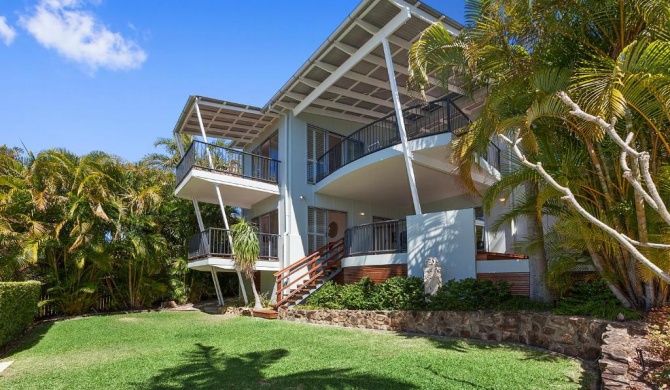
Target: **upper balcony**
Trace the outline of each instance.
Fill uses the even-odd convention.
[[[190,146],[177,166],[176,171],[176,186],[175,195],[181,198],[190,199],[194,198],[202,202],[218,204],[215,186],[220,186],[224,203],[231,206],[249,208],[254,204],[271,196],[279,194],[278,177],[279,161],[266,157],[198,141],[194,141]]]
[[[399,130],[396,115],[392,113],[361,128],[345,138],[317,159],[316,192],[340,197],[402,205],[411,203]],[[403,118],[407,135],[409,151],[413,154],[413,163],[417,185],[422,203],[434,201],[458,195],[464,190],[458,185],[455,172],[456,167],[449,162],[450,146],[453,132],[469,124],[470,120],[456,104],[447,97],[425,104],[416,105],[403,110]],[[501,160],[500,149],[491,142],[488,153],[479,159],[479,166],[473,172],[474,182],[483,188],[493,183],[498,176]]]

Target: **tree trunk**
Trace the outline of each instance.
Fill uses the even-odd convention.
[[[534,300],[545,301],[549,301],[552,297],[547,285],[546,280],[548,269],[548,264],[544,242],[544,232],[541,214],[541,210],[537,210],[537,212],[527,218],[527,223],[528,233],[536,236],[540,243],[537,252],[529,254],[530,293],[530,298]],[[536,184],[529,184],[526,186],[529,194],[537,194],[538,189]]]
[[[253,272],[247,275],[249,277],[253,295],[254,297],[254,309],[263,309],[263,307],[261,303],[261,300],[256,288],[254,278]]]
[[[631,301],[621,289],[610,281],[604,278],[607,285],[610,290],[620,302],[624,307],[629,308],[634,307]],[[602,266],[603,261],[600,255],[588,244],[588,250],[595,268],[598,272],[601,277],[602,277],[604,273],[603,264]]]

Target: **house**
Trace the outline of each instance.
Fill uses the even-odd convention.
[[[396,275],[422,276],[426,258],[437,257],[444,280],[472,277],[511,280],[517,294],[529,294],[528,259],[510,254],[516,237],[525,236],[523,221],[494,232],[490,223],[507,207],[504,199],[487,219],[479,208],[481,201],[460,186],[448,157],[453,134],[477,115],[478,103],[462,95],[459,86],[451,85],[449,93],[436,86],[427,91],[428,105],[404,88],[408,77],[408,49],[426,27],[439,20],[454,34],[462,26],[421,2],[410,0],[364,0],[262,108],[199,96],[189,97],[175,127],[175,134],[188,133],[198,138],[190,145],[180,145],[183,157],[176,170],[176,196],[192,201],[198,215],[200,202],[238,207],[258,226],[261,249],[257,279],[261,291],[271,292],[279,304],[297,304],[328,278],[349,284],[369,275],[376,282]],[[234,271],[229,230],[205,227],[199,217],[200,232],[190,240],[189,268],[212,273]],[[488,156],[482,156],[473,176],[477,187],[483,190],[499,179],[499,165],[506,163],[505,154],[492,142]],[[213,140],[226,140],[226,147],[214,145]]]

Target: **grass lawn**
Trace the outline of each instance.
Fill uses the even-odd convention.
[[[43,324],[35,329],[6,359],[16,361],[0,377],[0,389],[263,389],[572,389],[589,388],[595,379],[582,368],[578,361],[519,346],[438,338],[416,337],[387,333],[307,325],[242,317],[213,316],[197,312],[154,312],[148,313],[94,317]]]

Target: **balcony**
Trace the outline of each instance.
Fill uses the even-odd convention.
[[[266,157],[198,141],[194,141],[190,146],[177,166],[176,171],[176,185],[175,195],[181,198],[190,199],[194,198],[202,202],[217,204],[218,200],[214,185],[221,187],[224,204],[232,206],[246,208],[273,195],[279,195],[278,182],[278,175],[279,161]]]
[[[318,182],[344,166],[369,154],[401,143],[396,114],[394,113],[367,125],[348,136],[317,159],[318,170],[316,181]],[[444,133],[449,133],[466,125],[470,122],[467,116],[455,105],[448,99],[441,99],[425,105],[419,105],[403,110],[403,115],[408,141],[428,136]]]
[[[411,204],[411,198],[407,184],[407,176],[396,115],[391,114],[359,129],[331,148],[317,159],[315,192],[326,195],[401,206]],[[469,119],[448,97],[427,104],[414,106],[402,111],[408,140],[408,147],[413,155],[413,166],[422,204],[462,195],[464,189],[458,183],[455,171],[456,167],[449,161],[450,148],[453,132],[469,124]],[[473,179],[482,190],[494,182],[500,165],[500,149],[491,142],[490,147],[481,160],[482,170],[473,171]]]
[[[406,220],[393,220],[378,222],[356,226],[346,230],[344,235],[345,257],[374,254],[393,253],[400,253],[407,252],[407,235]]]
[[[209,228],[204,231],[196,234],[189,239],[188,253],[189,267],[195,269],[205,266],[213,266],[225,269],[234,269],[233,255],[230,244],[229,234],[229,230],[217,228]],[[279,269],[278,264],[279,234],[258,233],[260,248],[259,259],[256,266],[256,270],[275,270]]]

